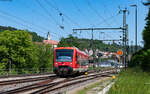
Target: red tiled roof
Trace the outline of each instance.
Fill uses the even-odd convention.
[[[58,45],[58,41],[54,40],[43,40],[44,45],[45,44]]]

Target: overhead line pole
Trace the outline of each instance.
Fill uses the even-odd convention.
[[[128,59],[127,55],[128,57],[128,46],[127,48],[128,42],[128,25],[126,23],[126,14],[128,11],[126,7],[124,10],[120,10],[120,12],[123,12],[123,29],[124,27],[123,32],[123,48],[124,46],[123,53],[124,51],[123,58],[123,63],[125,64],[125,68],[126,70]]]
[[[115,28],[88,28],[74,29],[71,30],[75,31],[89,30],[92,30],[92,40],[93,42],[93,31],[96,30],[123,30],[123,40],[122,38],[123,44],[123,53],[124,51],[123,58],[123,64],[125,65],[125,69],[127,67],[128,57],[127,59],[128,53],[128,46],[127,48],[128,42],[128,25],[126,23],[126,13],[129,11],[125,8],[124,10],[120,10],[120,12],[123,12],[123,27]],[[94,45],[92,43],[90,44]]]
[[[91,30],[92,31],[92,35],[90,47],[92,48],[93,52],[93,58],[94,56],[94,51],[93,46],[94,48],[93,43],[93,31],[96,30],[124,30],[124,28],[120,27],[118,28],[86,28],[74,29],[71,30],[75,31],[82,31],[83,29],[83,31],[87,30]]]
[[[138,49],[138,47],[137,44],[138,46],[137,41],[137,9],[138,11],[137,6],[136,4],[132,5],[131,6],[131,7],[135,7],[135,49],[137,52]]]
[[[123,41],[120,39],[117,40],[116,38],[116,40],[112,39],[114,40],[99,40],[102,41]]]
[[[71,30],[76,31],[81,30],[79,31],[86,30],[123,30],[125,28],[120,27],[118,28],[87,28],[77,29],[73,29]]]

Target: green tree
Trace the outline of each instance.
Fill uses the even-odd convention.
[[[146,71],[150,72],[150,49],[145,50],[147,51],[143,51],[141,58],[142,57],[144,57],[140,59],[142,59],[141,62],[142,60],[141,66],[144,71]]]
[[[37,34],[36,32],[31,32],[27,30],[24,30],[28,32],[32,35],[32,41],[37,42],[42,42],[44,39],[45,38],[38,35]],[[19,29],[13,27],[7,26],[9,27],[4,26],[0,26],[0,32],[2,32],[6,30],[12,31],[19,30]]]
[[[149,11],[148,15],[146,19],[146,25],[144,30],[143,33],[144,47],[146,49],[150,49],[150,8]]]
[[[2,32],[6,30],[13,31],[18,30],[18,29],[8,26],[9,27],[4,26],[0,26],[0,32]]]
[[[58,45],[58,47],[73,47],[74,46],[79,48],[80,45],[78,44],[80,44],[77,37],[73,37],[71,34],[67,37],[69,38],[61,38],[61,40]]]
[[[37,53],[38,59],[38,69],[42,72],[46,72],[50,70],[51,72],[53,69],[53,50],[51,45],[47,45],[41,44],[42,45],[37,45],[38,51],[38,55]]]
[[[143,31],[143,36],[144,44],[144,48],[133,54],[132,59],[131,57],[131,61],[129,65],[131,67],[139,66],[145,71],[149,71],[150,73],[150,8],[147,16],[145,20],[146,20],[146,25],[144,30]]]
[[[32,41],[37,42],[41,42],[45,39],[44,38],[38,35],[36,34],[38,33],[32,32],[27,31],[32,35]]]
[[[0,33],[0,64],[6,65],[2,68],[4,68],[8,69],[9,67],[9,63],[11,60],[12,65],[11,65],[13,69],[19,69],[28,68],[28,69],[32,68],[36,68],[37,66],[37,59],[36,54],[37,54],[36,50],[32,41],[31,35],[27,32],[23,31],[17,31],[19,30],[14,31],[10,31],[6,30],[6,31]]]

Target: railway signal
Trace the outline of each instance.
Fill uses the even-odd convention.
[[[118,55],[121,56],[123,55],[123,52],[120,48],[117,52]]]

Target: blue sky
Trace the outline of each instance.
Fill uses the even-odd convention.
[[[147,14],[148,8],[142,5],[141,0],[0,0],[0,25],[6,26],[10,26],[15,27],[19,29],[27,29],[36,33],[46,38],[47,32],[50,32],[52,41],[53,40],[58,40],[62,37],[66,37],[68,34],[72,34],[73,33],[72,29],[74,28],[78,28],[99,27],[121,27],[122,25],[122,13],[119,14],[119,10],[125,8],[125,7],[129,10],[129,14],[127,16],[127,23],[129,27],[129,41],[130,45],[132,40],[134,45],[135,41],[134,40],[135,36],[135,8],[129,6],[132,4],[137,4],[138,6],[138,44],[141,45],[142,37],[142,31],[144,28],[145,24],[145,20],[144,20]],[[122,34],[120,32],[116,31],[94,31],[94,38],[97,39],[119,39]],[[80,38],[91,38],[91,31],[81,31],[83,32],[78,32],[73,36],[77,36]],[[64,30],[60,28],[60,26],[64,26]],[[58,15],[62,12],[62,16]],[[100,32],[104,32],[105,33],[100,33]]]

